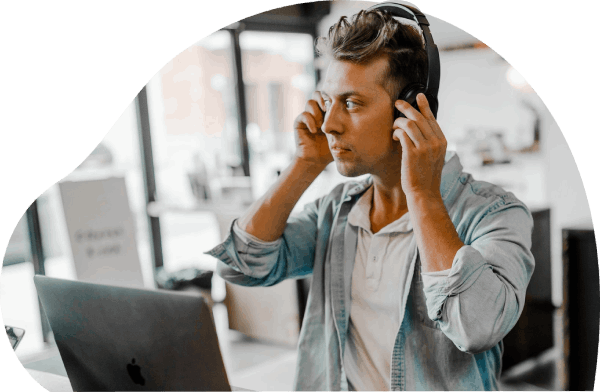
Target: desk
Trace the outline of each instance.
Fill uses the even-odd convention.
[[[28,372],[33,379],[45,389],[50,392],[73,392],[69,379],[66,377],[36,370],[31,369],[27,369]],[[250,391],[252,390],[236,387],[231,385],[232,391]]]
[[[45,389],[51,392],[73,392],[69,379],[66,377],[36,370],[30,369],[26,369],[31,377],[39,384]]]
[[[73,392],[71,385],[67,377],[57,375],[32,369],[27,369],[32,378],[45,389],[50,392]],[[258,374],[253,372],[246,372],[248,373],[240,376],[240,378],[250,385],[255,384],[261,384],[261,380],[264,375],[271,378],[277,379],[281,371],[286,371],[292,364],[290,358],[286,358],[278,364],[274,363],[269,365],[267,371]],[[500,390],[543,390],[532,385],[523,383],[507,383],[500,381]],[[251,390],[232,386],[232,391],[253,391]],[[279,389],[277,387],[273,389]]]

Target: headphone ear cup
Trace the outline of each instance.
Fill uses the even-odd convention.
[[[407,102],[417,110],[419,110],[418,105],[416,100],[418,93],[425,93],[426,89],[424,85],[418,84],[411,84],[404,88],[401,93],[398,99],[403,100]],[[394,119],[400,117],[407,117],[398,110],[394,106],[395,110],[395,115]]]

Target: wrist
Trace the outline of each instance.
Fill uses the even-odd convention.
[[[417,191],[415,192],[411,192],[406,194],[407,202],[408,204],[431,205],[432,203],[443,204],[443,200],[440,192],[422,191]]]

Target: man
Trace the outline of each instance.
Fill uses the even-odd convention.
[[[248,286],[269,286],[286,279],[312,275],[311,287],[299,341],[295,388],[305,390],[496,389],[501,367],[502,339],[515,324],[523,308],[525,293],[534,265],[530,250],[532,218],[524,204],[497,186],[475,180],[463,171],[456,154],[446,151],[446,140],[422,93],[417,97],[419,111],[395,98],[406,84],[425,81],[427,62],[420,33],[380,11],[362,11],[350,20],[342,18],[319,43],[319,50],[331,59],[322,90],[315,93],[295,122],[297,149],[295,158],[267,193],[233,224],[230,237],[209,253],[219,259],[218,273],[230,282]],[[341,184],[329,194],[307,205],[301,215],[289,216],[303,192],[333,159],[340,174],[351,177],[370,173],[368,180]],[[394,118],[394,106],[406,116]]]

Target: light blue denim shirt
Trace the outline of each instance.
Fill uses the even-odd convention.
[[[474,180],[471,175],[463,172],[457,154],[448,151],[442,174],[441,194],[448,213],[464,245],[456,254],[448,277],[425,285],[422,279],[418,249],[414,240],[411,246],[410,284],[405,287],[404,301],[400,306],[400,325],[392,352],[391,390],[496,390],[501,369],[502,339],[515,324],[523,308],[527,286],[534,268],[534,260],[530,251],[533,220],[528,208],[511,193],[489,183]],[[299,338],[295,390],[347,390],[348,385],[343,366],[343,357],[350,313],[351,281],[357,241],[357,227],[348,224],[348,214],[359,197],[372,183],[372,178],[363,181],[342,183],[326,196],[306,205],[302,213],[290,217],[282,237],[276,241],[268,244],[242,240],[231,232],[226,240],[207,253],[219,259],[217,271],[226,281],[246,286],[271,286],[285,279],[312,276],[310,292]]]

